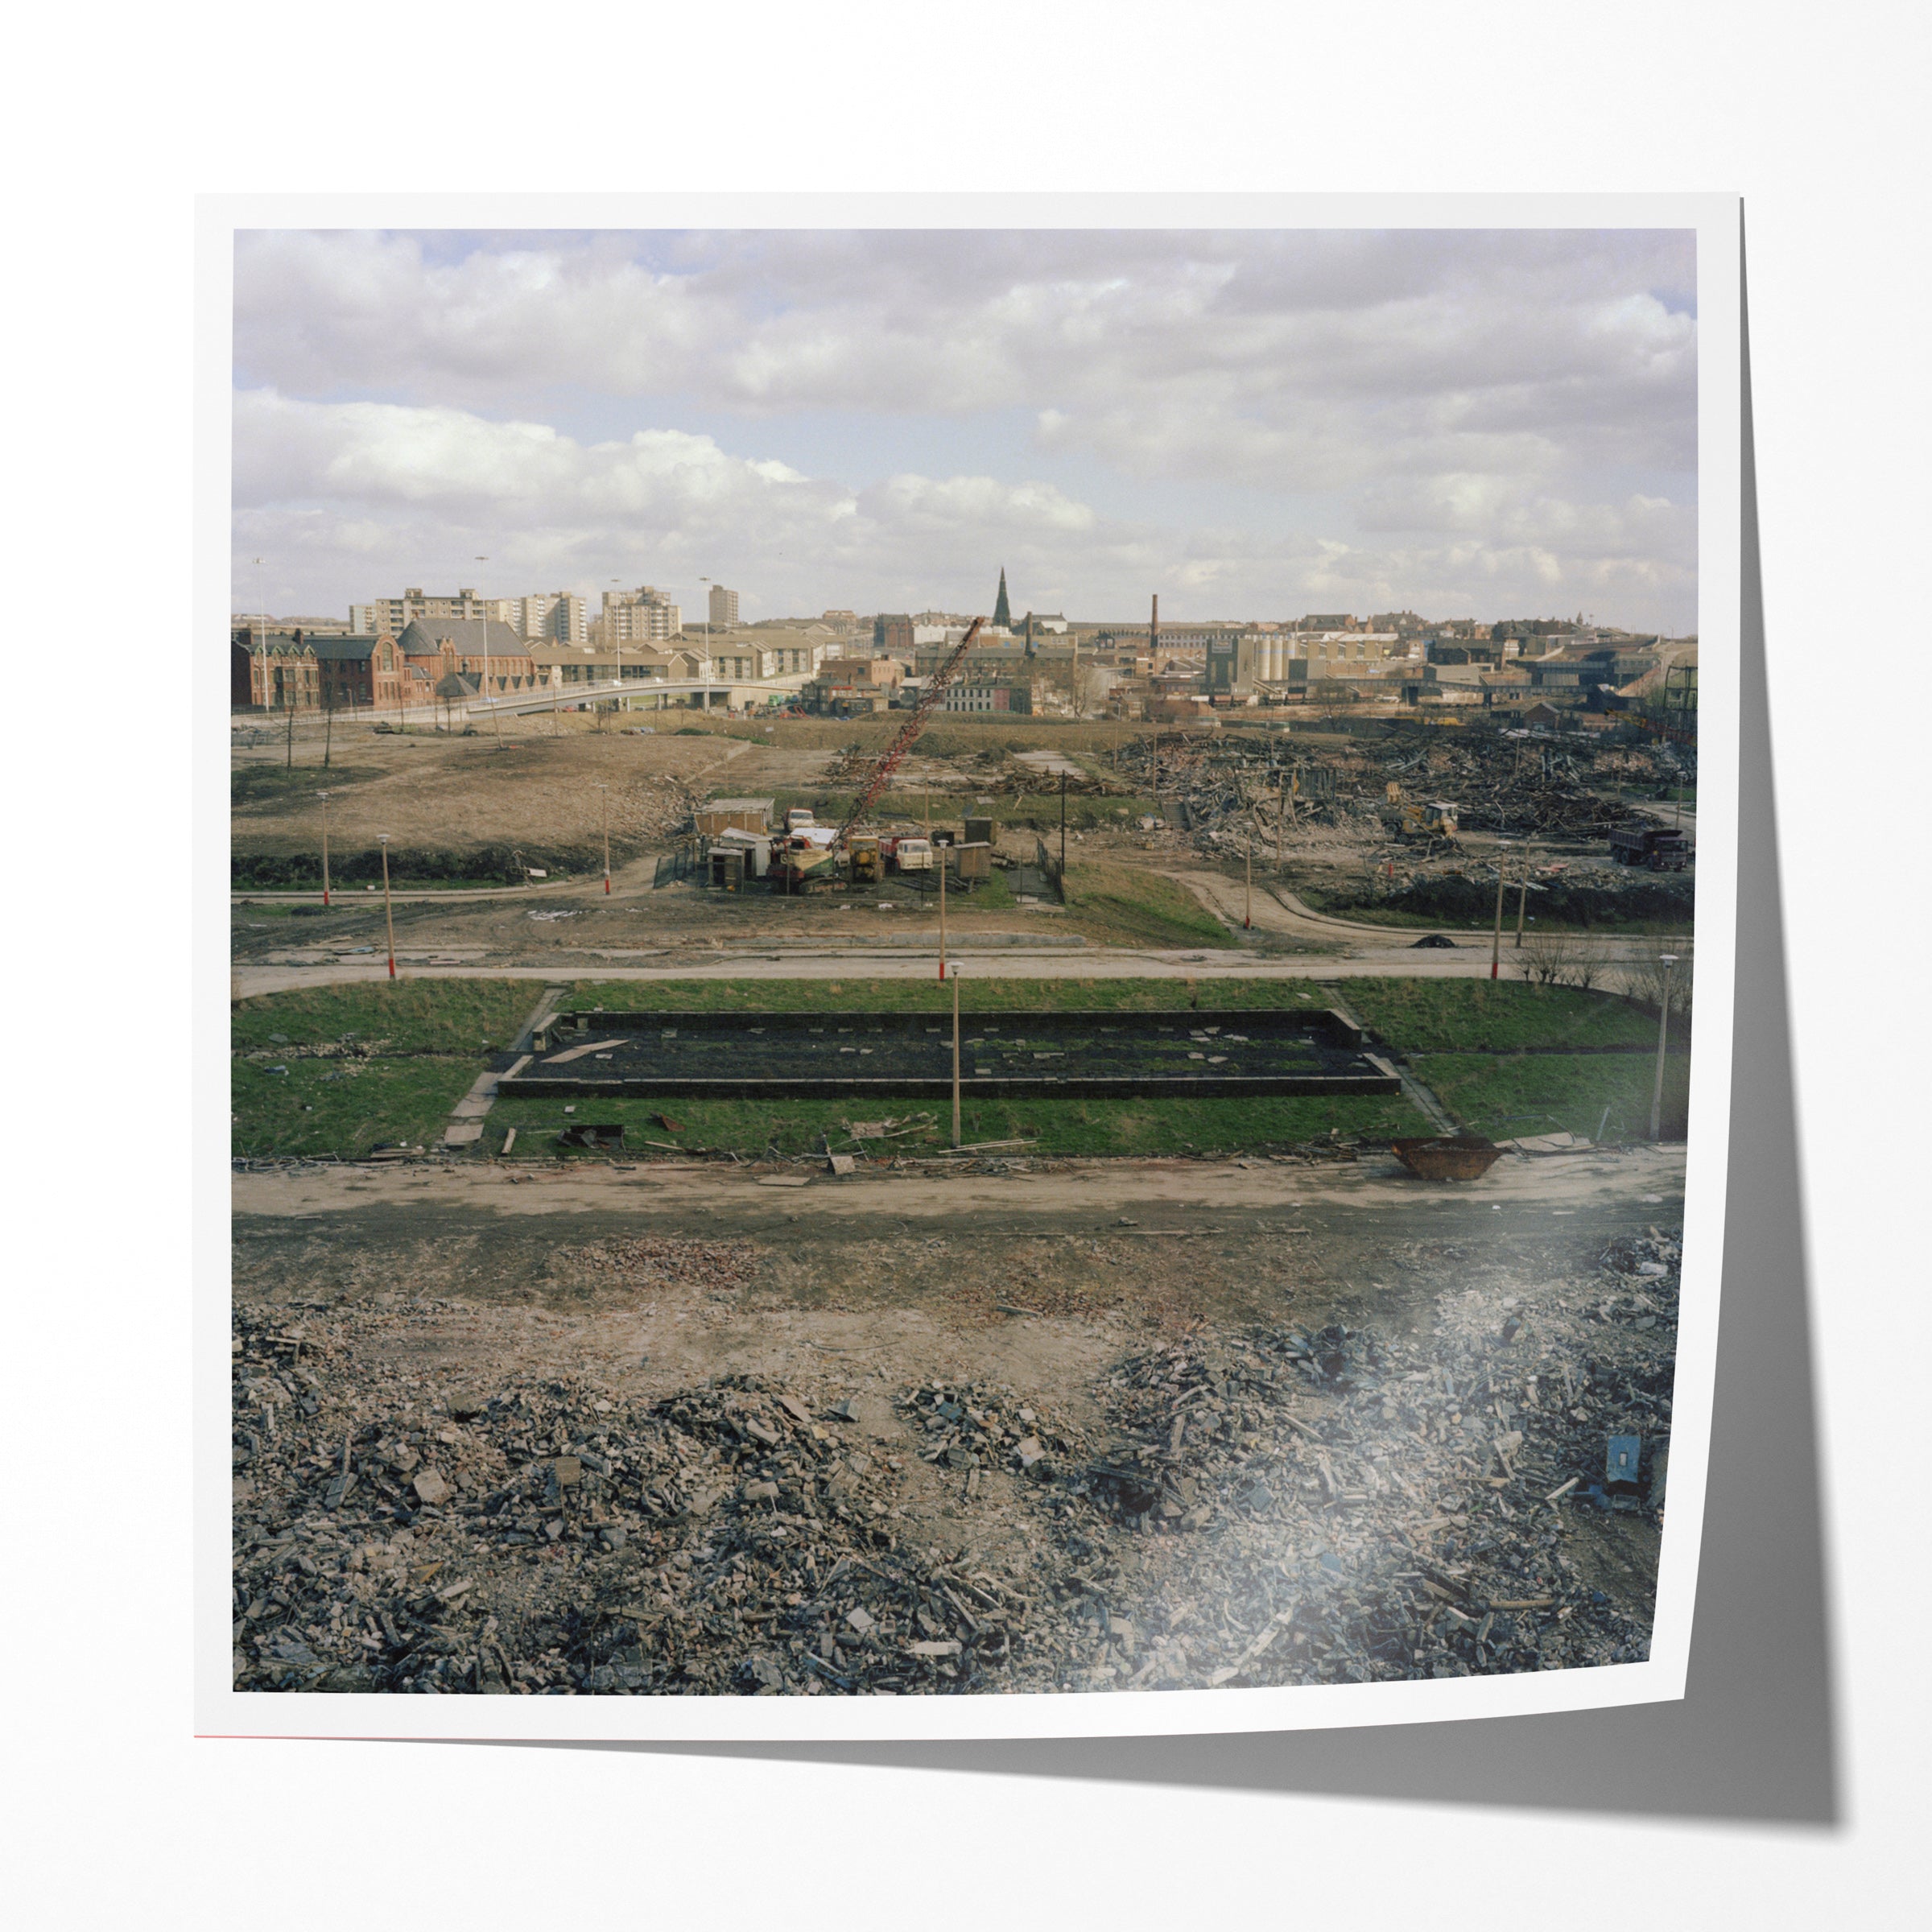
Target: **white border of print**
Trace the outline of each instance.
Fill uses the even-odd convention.
[[[1698,237],[1700,687],[1698,948],[1682,1297],[1673,1420],[1672,1477],[1650,1658],[1642,1664],[1438,1681],[1204,1691],[1087,1692],[893,1698],[492,1698],[241,1692],[231,1689],[227,973],[226,659],[198,652],[194,733],[195,871],[193,1019],[196,1728],[201,1735],[536,1740],[842,1740],[1050,1737],[1299,1729],[1475,1719],[1665,1701],[1684,1695],[1699,1563],[1716,1349],[1728,1154],[1736,877],[1740,504],[1740,200],[1732,195],[270,196],[203,197],[197,211],[194,633],[222,635],[229,612],[233,241],[237,229],[262,227],[477,228],[878,227],[1692,228]]]

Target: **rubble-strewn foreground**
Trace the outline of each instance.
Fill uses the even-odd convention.
[[[1646,1655],[1652,1571],[1633,1587],[1600,1587],[1656,1539],[1676,1331],[1678,1247],[1655,1230],[1612,1244],[1591,1277],[1438,1295],[1429,1321],[1410,1327],[1191,1325],[1116,1354],[1074,1418],[1028,1389],[941,1380],[891,1385],[830,1358],[783,1381],[738,1374],[638,1400],[601,1372],[510,1373],[474,1386],[411,1356],[408,1332],[427,1319],[485,1319],[456,1301],[302,1311],[243,1304],[234,1321],[234,1681],[239,1689],[621,1695],[920,1694],[1349,1682],[1606,1665]],[[658,1240],[600,1246],[597,1266],[729,1292],[758,1265],[751,1242]],[[1649,1487],[1641,1500],[1591,1500],[1610,1433],[1642,1435]]]

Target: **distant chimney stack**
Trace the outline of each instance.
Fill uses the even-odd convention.
[[[1154,593],[1152,599],[1150,646],[1150,653],[1158,649],[1158,593]]]

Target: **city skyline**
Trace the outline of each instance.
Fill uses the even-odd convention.
[[[824,233],[477,236],[262,231],[237,242],[233,606],[332,613],[412,583],[477,584],[488,596],[566,588],[592,601],[614,578],[650,580],[700,609],[708,578],[740,587],[745,619],[850,609],[974,608],[1003,559],[1014,606],[1123,620],[1155,591],[1175,622],[1409,609],[1444,618],[1587,613],[1635,630],[1695,630],[1695,262],[1687,232],[1567,231],[1358,233]]]

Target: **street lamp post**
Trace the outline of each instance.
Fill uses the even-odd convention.
[[[1244,930],[1252,930],[1252,894],[1253,852],[1255,829],[1252,811],[1244,841],[1245,852],[1245,894]]]
[[[1520,950],[1524,943],[1527,892],[1529,888],[1529,867],[1526,862],[1523,876],[1520,883],[1518,914],[1515,934],[1515,948]]]
[[[595,787],[600,793],[601,813],[604,861],[603,889],[606,896],[611,893],[611,880],[608,815],[608,785],[600,782]]]
[[[484,600],[478,601],[485,613],[481,619],[483,627],[484,691],[486,701],[490,704],[496,742],[499,749],[501,745],[501,720],[490,689],[490,663],[488,627],[487,604]],[[481,564],[489,560],[488,556],[479,555],[473,559]]]
[[[1660,1009],[1660,1020],[1657,1053],[1649,1136],[1653,1142],[1660,1139],[1670,1002],[1671,970],[1679,956],[1659,956],[1664,971]]]
[[[947,976],[946,870],[947,848],[935,845],[931,848],[931,856],[938,864],[939,897],[939,974],[943,981]]]
[[[613,621],[617,628],[617,635],[611,640],[615,658],[616,680],[617,691],[615,707],[620,712],[624,707],[622,690],[621,635],[622,621],[613,617]],[[613,577],[611,580],[613,584],[621,584],[623,579]],[[621,601],[618,609],[623,608]]]
[[[321,804],[322,879],[323,882],[322,903],[325,909],[330,906],[330,878],[327,807],[328,791],[323,791],[316,795]]]
[[[1497,863],[1498,881],[1490,977],[1492,981],[1500,977],[1500,943],[1505,889],[1505,868],[1503,847],[1505,842],[1499,839]]]
[[[956,1151],[961,1142],[960,1086],[961,1078],[959,968],[956,962],[952,964],[948,976],[952,981],[952,1146]]]
[[[704,694],[704,708],[708,716],[711,707],[712,685],[716,675],[712,644],[712,627],[709,612],[708,589],[707,589],[706,617],[704,621],[706,689]],[[700,576],[698,580],[701,585],[709,586],[712,581],[707,577]]]
[[[381,848],[385,916],[388,960],[388,976],[393,981],[397,976],[394,939],[390,877],[386,849],[390,835],[378,835]]]

